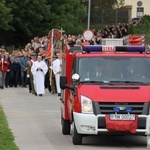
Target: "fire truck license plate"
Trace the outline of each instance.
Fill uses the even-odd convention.
[[[135,115],[133,114],[110,114],[110,120],[135,120]]]

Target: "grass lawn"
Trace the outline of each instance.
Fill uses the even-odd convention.
[[[0,150],[19,150],[19,149],[15,143],[14,142],[14,137],[10,129],[9,130],[7,119],[5,115],[1,106],[0,107]]]

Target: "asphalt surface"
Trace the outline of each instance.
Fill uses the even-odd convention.
[[[92,136],[84,137],[82,145],[72,145],[72,139],[71,135],[62,135],[61,131],[60,116],[60,101],[58,96],[50,94],[47,89],[45,89],[46,93],[43,97],[35,96],[28,92],[28,88],[23,88],[19,87],[17,88],[6,88],[0,91],[0,102],[3,108],[8,120],[9,126],[12,131],[15,138],[15,142],[18,146],[20,150],[103,150],[101,149],[108,150],[122,150],[133,149],[138,150],[147,149],[147,137],[141,136],[106,136],[102,135],[98,136]]]

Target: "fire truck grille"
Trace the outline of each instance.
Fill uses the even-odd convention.
[[[102,114],[111,114],[115,113],[113,109],[116,107],[117,107],[121,110],[117,113],[120,114],[126,114],[127,112],[126,113],[126,108],[132,108],[131,114],[138,114],[136,115],[142,114],[144,107],[144,103],[141,102],[137,103],[129,103],[131,102],[127,103],[123,103],[107,102],[99,102],[99,107],[101,115]]]

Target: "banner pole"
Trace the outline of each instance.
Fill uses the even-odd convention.
[[[52,67],[53,57],[53,30],[52,28],[52,32],[51,36],[52,36],[50,40],[52,40],[49,42],[52,42],[51,54],[51,58],[50,56],[51,60],[50,58],[51,64]],[[53,74],[52,70],[53,71],[51,67],[50,74],[50,84],[52,87],[52,72]]]

